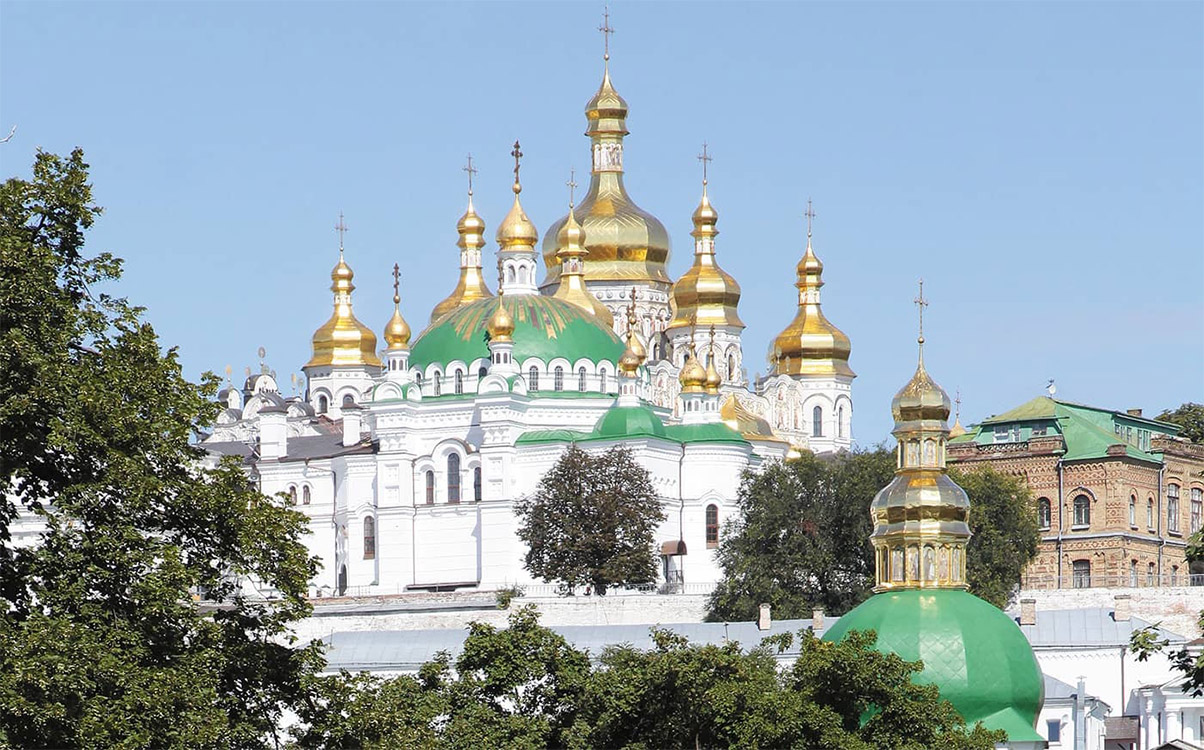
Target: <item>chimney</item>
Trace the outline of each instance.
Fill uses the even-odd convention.
[[[762,603],[759,608],[758,629],[765,632],[771,628],[771,608],[769,603]]]
[[[823,631],[824,627],[824,609],[813,609],[812,618],[812,629],[814,633],[819,633]]]
[[[361,440],[361,435],[362,407],[353,403],[342,406],[343,436],[343,445],[348,447],[358,445]]]
[[[1131,408],[1127,410],[1127,414],[1131,416],[1138,417],[1142,417],[1143,412],[1142,408]]]
[[[279,406],[268,406],[259,411],[259,424],[260,440],[259,451],[261,459],[277,459],[283,457],[287,454],[287,419],[286,410]]]
[[[1126,622],[1130,621],[1131,610],[1130,601],[1130,595],[1126,594],[1118,594],[1114,596],[1114,621],[1119,622]]]
[[[1036,624],[1036,600],[1032,598],[1020,599],[1020,619],[1019,624],[1022,626]]]

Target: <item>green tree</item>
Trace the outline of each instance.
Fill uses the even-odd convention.
[[[596,457],[572,444],[548,472],[532,495],[519,499],[514,508],[519,518],[518,537],[527,544],[526,570],[548,582],[558,581],[564,591],[571,593],[576,587],[590,586],[595,594],[604,595],[610,586],[650,583],[656,579],[655,530],[666,516],[646,470],[636,462],[627,448],[617,446]]]
[[[971,505],[970,518],[971,538],[967,547],[966,562],[967,581],[971,593],[1001,608],[1005,608],[1020,585],[1023,572],[1036,556],[1040,538],[1039,527],[1030,490],[1020,478],[1001,473],[988,466],[965,471],[951,470],[951,478],[966,490]]]
[[[1161,421],[1170,422],[1181,426],[1180,436],[1196,443],[1204,443],[1204,404],[1187,402],[1172,410],[1165,411],[1156,418]]]
[[[210,375],[198,386],[182,376],[175,349],[164,352],[140,309],[106,292],[120,276],[121,262],[110,254],[85,255],[83,237],[98,215],[81,151],[67,157],[38,153],[30,180],[9,178],[0,189],[0,474],[8,483],[0,513],[0,745],[28,747],[263,747],[274,745],[282,710],[298,701],[304,679],[321,660],[315,648],[294,648],[287,626],[308,612],[304,591],[314,566],[300,540],[302,517],[252,489],[240,468],[228,462],[206,471],[190,434],[214,418],[216,379]],[[10,534],[17,514],[31,514],[46,525],[39,545],[16,547]],[[281,594],[270,602],[245,593],[244,581],[266,582]]]
[[[809,617],[813,608],[820,607],[829,612],[844,613],[868,596],[873,574],[869,508],[875,494],[893,478],[895,467],[893,452],[881,448],[820,458],[808,453],[787,462],[770,464],[760,472],[745,473],[738,496],[739,515],[725,527],[717,557],[725,575],[708,602],[710,620],[740,620],[754,618],[760,603],[769,603],[779,618]]]

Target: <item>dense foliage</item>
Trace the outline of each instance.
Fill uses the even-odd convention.
[[[39,152],[31,180],[11,178],[0,187],[0,474],[9,484],[0,508],[0,745],[26,747],[272,747],[283,708],[297,701],[305,677],[321,659],[315,650],[288,645],[287,624],[308,612],[303,593],[314,566],[300,541],[301,517],[249,487],[240,467],[228,464],[204,471],[190,433],[215,417],[213,376],[198,386],[184,379],[174,350],[164,351],[137,307],[104,292],[120,276],[121,262],[109,254],[85,255],[84,235],[97,216],[82,152],[65,157]],[[33,514],[46,524],[40,545],[21,546],[10,537],[18,513]],[[252,578],[280,591],[273,602],[247,595],[240,583]],[[199,591],[223,606],[213,608],[193,600]]]
[[[846,750],[946,748],[952,750],[987,750],[1003,737],[980,727],[968,728],[950,704],[940,699],[936,687],[914,685],[910,678],[923,665],[873,651],[874,633],[854,633],[838,644],[823,642],[807,632],[774,636],[746,651],[737,642],[696,646],[668,630],[652,629],[654,648],[647,651],[625,646],[607,648],[596,665],[555,633],[539,625],[532,609],[514,611],[508,630],[474,625],[455,664],[445,653],[423,667],[418,675],[387,679],[347,674],[317,678],[316,698],[301,715],[308,727],[299,731],[299,744],[306,747],[357,748],[421,747],[426,748],[662,748],[789,747],[804,750]],[[795,649],[794,665],[780,670],[777,657],[788,649]]]
[[[821,458],[807,452],[795,460],[767,465],[761,472],[744,474],[738,497],[738,516],[724,528],[717,557],[725,575],[708,603],[711,620],[745,620],[754,618],[760,603],[770,603],[775,616],[783,619],[810,617],[813,607],[839,613],[847,611],[869,595],[873,573],[869,508],[876,492],[893,478],[895,465],[893,453],[882,449]]]
[[[870,596],[874,573],[869,508],[877,492],[894,478],[895,454],[883,448],[820,458],[808,453],[744,477],[738,497],[739,516],[724,528],[717,557],[725,575],[708,602],[710,620],[746,620],[755,618],[760,603],[769,603],[778,618],[807,618],[815,607],[840,615]],[[971,503],[971,539],[967,552],[967,578],[971,592],[1000,607],[1006,606],[1026,566],[1035,556],[1040,535],[1027,487],[1019,480],[987,468],[953,475],[966,490]]]
[[[966,554],[967,580],[971,593],[1001,608],[1005,608],[1020,585],[1024,571],[1036,555],[1040,537],[1038,521],[1030,491],[1020,478],[998,472],[988,466],[965,471],[951,470],[951,478],[966,490],[971,503],[970,521],[971,537]]]
[[[1170,422],[1181,426],[1180,436],[1196,443],[1204,443],[1204,404],[1187,402],[1172,410],[1165,411],[1156,418],[1161,421]]]
[[[529,547],[525,560],[528,572],[549,582],[557,581],[566,593],[587,585],[594,594],[604,595],[611,586],[649,583],[655,581],[657,560],[653,533],[666,516],[646,470],[635,461],[628,449],[618,446],[595,457],[575,445],[571,445],[552,468],[547,472],[532,495],[519,499],[514,508],[519,520],[518,537]]]

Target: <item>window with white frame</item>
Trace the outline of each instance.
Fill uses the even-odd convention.
[[[1202,522],[1202,515],[1204,515],[1204,489],[1200,488],[1191,488],[1190,525],[1190,530],[1193,534],[1200,531]]]
[[[535,392],[539,390],[539,372],[536,366],[531,366],[528,371],[528,387],[531,392]]]
[[[558,392],[563,390],[564,382],[564,369],[560,366],[554,367],[553,380],[553,390]]]
[[[1180,532],[1179,515],[1180,485],[1172,483],[1167,485],[1167,530],[1172,533],[1176,533]]]
[[[1090,525],[1091,505],[1090,498],[1084,494],[1079,494],[1073,499],[1074,522],[1074,526],[1079,527],[1085,527]]]

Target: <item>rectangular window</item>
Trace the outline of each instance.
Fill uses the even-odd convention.
[[[1060,720],[1047,720],[1047,739],[1049,743],[1060,743],[1061,725]]]
[[[1086,560],[1077,560],[1072,562],[1073,588],[1089,588],[1091,585],[1090,561]]]
[[[1047,427],[1046,423],[1038,423],[1033,426],[1032,431],[1032,436],[1036,437],[1045,436],[1047,433]]]
[[[1179,509],[1180,489],[1179,485],[1171,483],[1167,487],[1167,531],[1173,533],[1177,533],[1180,531],[1179,520]]]
[[[1008,442],[1010,433],[1008,426],[1004,425],[994,426],[994,443],[1003,443]]]

